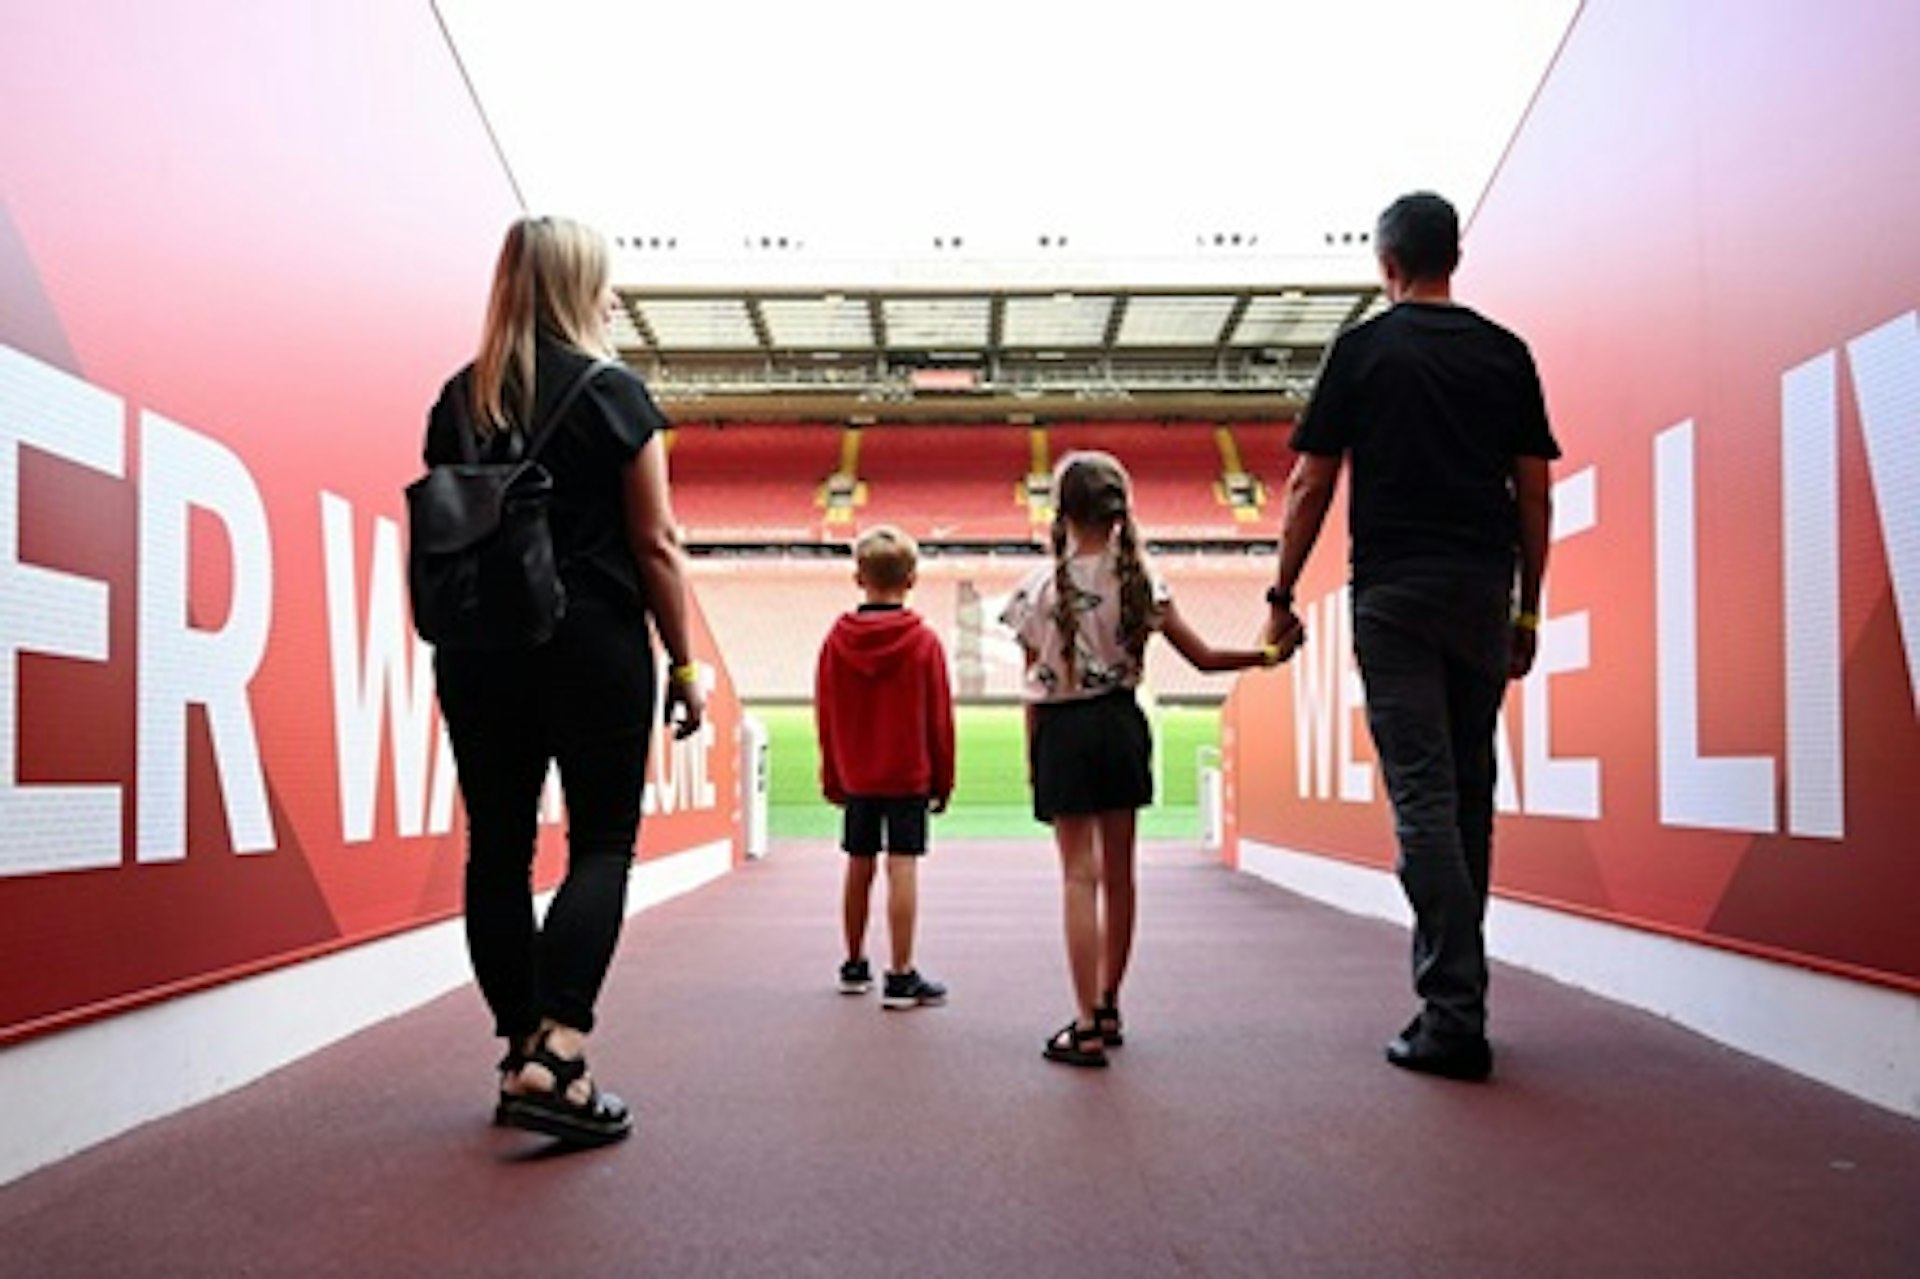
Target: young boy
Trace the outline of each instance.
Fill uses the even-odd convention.
[[[822,648],[817,666],[815,702],[823,794],[844,810],[843,849],[849,855],[842,899],[847,960],[840,967],[839,988],[845,994],[864,994],[873,984],[864,946],[877,855],[885,849],[891,965],[885,977],[882,1007],[899,1010],[942,1003],[947,990],[917,973],[913,961],[918,859],[927,851],[928,814],[944,812],[954,784],[954,730],[945,654],[937,635],[904,605],[916,580],[917,545],[908,534],[886,525],[864,531],[855,544],[856,580],[865,602],[837,620]]]

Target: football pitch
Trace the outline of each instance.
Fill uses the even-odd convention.
[[[1018,705],[967,705],[956,706],[957,782],[951,806],[933,825],[935,839],[1047,837],[1047,828],[1033,820],[1026,777],[1023,711]],[[769,831],[773,837],[837,839],[840,832],[839,811],[819,796],[818,753],[811,704],[761,704],[749,705],[745,711],[765,724],[769,739]],[[1198,797],[1198,775],[1201,752],[1218,746],[1219,713],[1215,706],[1161,706],[1150,713],[1156,728],[1155,763],[1160,790],[1153,806],[1141,812],[1139,832],[1142,839],[1199,839],[1203,829]]]

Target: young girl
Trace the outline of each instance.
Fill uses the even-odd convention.
[[[1147,722],[1135,699],[1148,637],[1157,630],[1199,671],[1228,671],[1279,663],[1299,641],[1297,633],[1260,649],[1214,649],[1181,617],[1165,585],[1149,571],[1131,509],[1129,477],[1115,458],[1100,452],[1073,452],[1060,460],[1053,482],[1052,564],[1036,570],[1017,588],[1000,620],[1016,632],[1025,651],[1030,774],[1036,819],[1052,824],[1063,871],[1064,931],[1078,1015],[1046,1042],[1045,1058],[1076,1066],[1105,1067],[1107,1050],[1124,1042],[1118,1000],[1132,945],[1135,920],[1134,866],[1136,810],[1152,800],[1151,743]]]

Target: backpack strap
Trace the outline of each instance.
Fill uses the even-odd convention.
[[[595,359],[577,374],[567,385],[553,409],[547,416],[537,432],[531,435],[527,446],[522,456],[523,460],[531,460],[536,457],[594,375],[604,368],[615,367],[615,361]]]
[[[520,460],[532,460],[548,441],[560,422],[594,375],[603,369],[616,367],[616,361],[597,358],[584,367],[566,386],[551,412],[546,416],[537,432],[532,434]],[[458,392],[453,398],[462,461],[469,464],[478,462],[477,433],[469,405],[471,371],[461,372]]]

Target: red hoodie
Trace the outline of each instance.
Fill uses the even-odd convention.
[[[936,634],[912,611],[902,608],[880,608],[842,614],[822,646],[817,668],[815,702],[823,795],[839,805],[849,796],[890,797],[925,796],[944,801],[953,790],[955,753],[953,721],[945,652]]]

